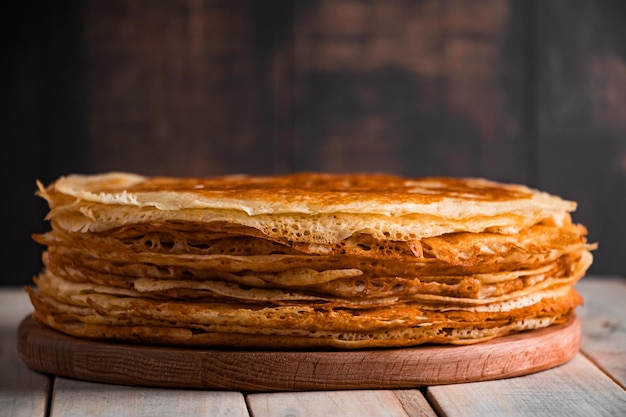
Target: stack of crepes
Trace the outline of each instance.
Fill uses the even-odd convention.
[[[51,231],[33,237],[44,246],[44,268],[28,291],[35,309],[33,318],[59,331],[78,337],[164,345],[245,348],[356,348],[412,346],[424,344],[471,344],[510,334],[567,322],[582,302],[574,287],[593,261],[584,226],[572,223],[571,214],[577,204],[522,185],[504,184],[477,178],[431,178],[411,179],[379,174],[328,174],[308,173],[263,177],[237,176],[206,178],[149,178],[127,173],[64,176],[46,187],[39,183],[39,195],[48,200]]]

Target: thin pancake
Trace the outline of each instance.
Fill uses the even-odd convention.
[[[224,222],[257,230],[271,240],[324,244],[334,244],[359,233],[370,235],[379,240],[414,241],[422,238],[463,231],[476,233],[485,231],[516,233],[525,228],[543,221],[561,225],[567,220],[576,203],[519,185],[497,183],[481,179],[459,179],[441,178],[407,179],[392,176],[303,174],[272,177],[230,177],[207,179],[146,178],[129,174],[113,173],[107,175],[63,177],[47,188],[40,185],[40,195],[47,199],[51,207],[48,218],[55,219],[59,227],[69,231],[102,231],[131,224],[165,222],[192,222],[209,223]]]

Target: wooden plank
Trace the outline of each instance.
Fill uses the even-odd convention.
[[[50,417],[80,417],[84,416],[103,417],[117,417],[127,415],[151,417],[158,416],[186,416],[245,417],[249,416],[244,398],[241,393],[224,391],[212,392],[193,390],[149,389],[133,387],[86,382],[56,377],[52,397],[50,413]]]
[[[494,381],[431,387],[427,388],[427,397],[440,415],[448,417],[475,416],[527,416],[531,415],[544,416],[562,415],[571,417],[606,416],[615,416],[626,415],[626,392],[609,378],[591,362],[582,355],[577,355],[572,361],[558,368],[527,376]]]
[[[20,322],[32,312],[33,308],[28,298],[27,294],[22,287],[0,287],[0,328],[9,332],[13,332],[17,333],[17,329]]]
[[[21,361],[18,355],[16,339],[18,324],[33,310],[26,294],[21,288],[3,288],[0,292],[0,411],[0,417],[17,416],[45,416],[50,386],[50,381],[48,377],[30,369]]]
[[[246,397],[251,414],[255,417],[268,417],[291,416],[305,417],[309,416],[342,417],[353,417],[381,416],[394,417],[415,416],[432,417],[436,415],[419,390],[382,391],[378,390],[355,390],[351,391],[326,391],[283,393],[251,394]]]
[[[601,279],[588,277],[580,280],[576,287],[584,297],[585,305],[579,309],[579,315],[583,324],[583,339],[581,348],[584,354],[604,370],[622,386],[626,388],[626,302],[626,282],[623,278]]]

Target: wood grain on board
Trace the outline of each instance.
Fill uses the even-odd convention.
[[[344,351],[250,351],[208,349],[195,349],[111,343],[75,338],[57,332],[29,318],[23,320],[18,332],[18,350],[24,362],[34,369],[55,375],[91,381],[153,387],[194,388],[207,388],[246,391],[275,391],[412,388],[432,385],[497,379],[533,373],[560,365],[570,360],[579,351],[581,332],[579,319],[575,315],[568,323],[543,329],[499,338],[483,343],[464,346],[427,346],[411,348]]]

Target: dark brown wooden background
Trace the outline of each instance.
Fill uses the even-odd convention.
[[[71,1],[23,1],[3,13],[2,115],[3,185],[2,284],[26,284],[39,269],[41,248],[30,240],[30,233],[46,230],[44,203],[34,196],[36,178],[48,183],[63,173],[126,170],[147,174],[199,176],[230,173],[268,174],[307,170],[328,171],[381,171],[406,175],[468,175],[524,183],[579,202],[574,219],[588,226],[591,240],[600,242],[592,272],[626,275],[626,221],[626,1],[602,1],[322,0],[292,1],[212,0],[77,0]]]

